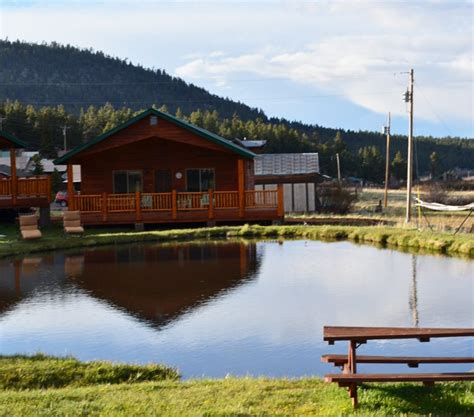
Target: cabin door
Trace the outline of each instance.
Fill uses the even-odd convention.
[[[158,193],[162,193],[171,192],[172,188],[171,178],[172,180],[171,170],[167,169],[163,169],[159,170],[155,170],[155,192]]]

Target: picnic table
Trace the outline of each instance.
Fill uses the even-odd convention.
[[[436,382],[443,381],[474,381],[474,373],[470,372],[454,373],[392,374],[357,374],[357,363],[386,364],[404,363],[411,367],[416,367],[420,364],[435,363],[474,363],[474,357],[428,357],[406,356],[357,356],[357,348],[370,340],[403,339],[417,339],[421,342],[429,342],[431,338],[450,337],[474,337],[474,328],[423,328],[401,327],[358,327],[324,326],[324,341],[331,345],[338,341],[348,341],[348,355],[323,355],[321,361],[331,363],[342,368],[343,374],[329,374],[325,376],[325,381],[338,383],[340,387],[347,387],[354,406],[358,406],[357,384],[364,382],[422,382],[426,385],[432,385]]]

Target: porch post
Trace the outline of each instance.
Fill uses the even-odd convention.
[[[175,220],[177,219],[177,193],[175,189],[174,190],[173,188],[171,197],[172,199],[171,203],[172,205],[172,219]]]
[[[141,222],[142,218],[141,207],[141,194],[140,192],[136,192],[135,195],[135,199],[136,217],[136,221],[137,223]]]
[[[12,201],[14,207],[16,205],[17,195],[17,180],[16,159],[16,152],[15,148],[10,148],[10,153],[11,175],[11,187]]]
[[[211,189],[208,190],[209,199],[208,212],[208,216],[209,220],[212,220],[214,217],[214,203],[213,201],[214,197],[213,190]]]
[[[245,205],[245,179],[244,160],[239,158],[238,161],[238,183],[239,205],[239,217],[243,218],[244,217]]]
[[[283,184],[278,184],[277,189],[277,213],[278,217],[283,218],[284,214],[284,203],[283,188]]]
[[[72,164],[67,164],[67,182],[68,202],[68,210],[72,210],[71,211],[75,209],[74,193],[73,174],[73,168]]]
[[[102,195],[102,219],[104,223],[107,222],[108,214],[108,205],[107,193],[103,192]]]

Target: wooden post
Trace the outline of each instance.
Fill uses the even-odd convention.
[[[15,148],[10,148],[10,152],[11,172],[11,187],[12,201],[14,207],[16,205],[17,195],[17,181],[16,160],[16,152]]]
[[[209,198],[208,213],[208,217],[210,220],[214,218],[214,207],[213,196],[214,198],[213,190],[211,189],[209,189],[208,194]]]
[[[238,182],[239,204],[239,217],[243,218],[244,217],[245,207],[245,181],[244,160],[242,159],[238,159]]]
[[[140,223],[142,219],[141,206],[141,194],[138,190],[135,194],[135,202],[136,218],[137,224],[139,221]]]
[[[52,200],[52,192],[51,179],[51,175],[48,175],[47,178],[47,189],[48,199],[48,203],[51,204]]]
[[[176,190],[172,190],[172,218],[173,220],[177,219],[177,194]]]
[[[295,194],[294,183],[292,183],[291,186],[291,192],[292,200],[291,211],[294,212],[295,210]]]
[[[107,193],[103,192],[105,193],[102,193],[102,216],[103,222],[106,222],[108,217],[108,208]]]
[[[389,111],[388,116],[388,124],[386,127],[386,157],[385,178],[384,201],[384,207],[387,208],[388,202],[388,191],[390,179],[390,139],[391,119],[391,115]]]
[[[283,218],[284,216],[284,201],[283,188],[283,184],[278,184],[277,189],[277,213],[278,217]]]
[[[75,210],[74,192],[73,175],[73,168],[72,164],[67,164],[67,182],[68,202],[68,210]]]
[[[356,351],[356,342],[352,340],[349,343],[348,361],[349,369],[350,373],[354,374],[357,373]]]

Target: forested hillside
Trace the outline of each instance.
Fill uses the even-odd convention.
[[[211,94],[203,89],[171,76],[160,70],[152,70],[132,65],[126,61],[97,52],[53,44],[41,45],[18,42],[0,41],[0,116],[3,120],[2,127],[27,142],[31,148],[39,148],[45,156],[54,156],[63,145],[62,127],[67,126],[68,148],[84,142],[128,119],[138,111],[153,105],[230,139],[234,138],[263,139],[268,141],[267,152],[319,152],[323,173],[335,175],[335,154],[340,153],[343,174],[359,176],[381,182],[385,151],[385,137],[378,133],[346,131],[268,117],[260,110]],[[474,169],[474,141],[456,138],[435,139],[428,137],[418,137],[416,141],[415,160],[419,174],[438,173],[455,167]],[[406,136],[394,136],[391,157],[394,161],[394,169],[402,178],[406,155]]]

